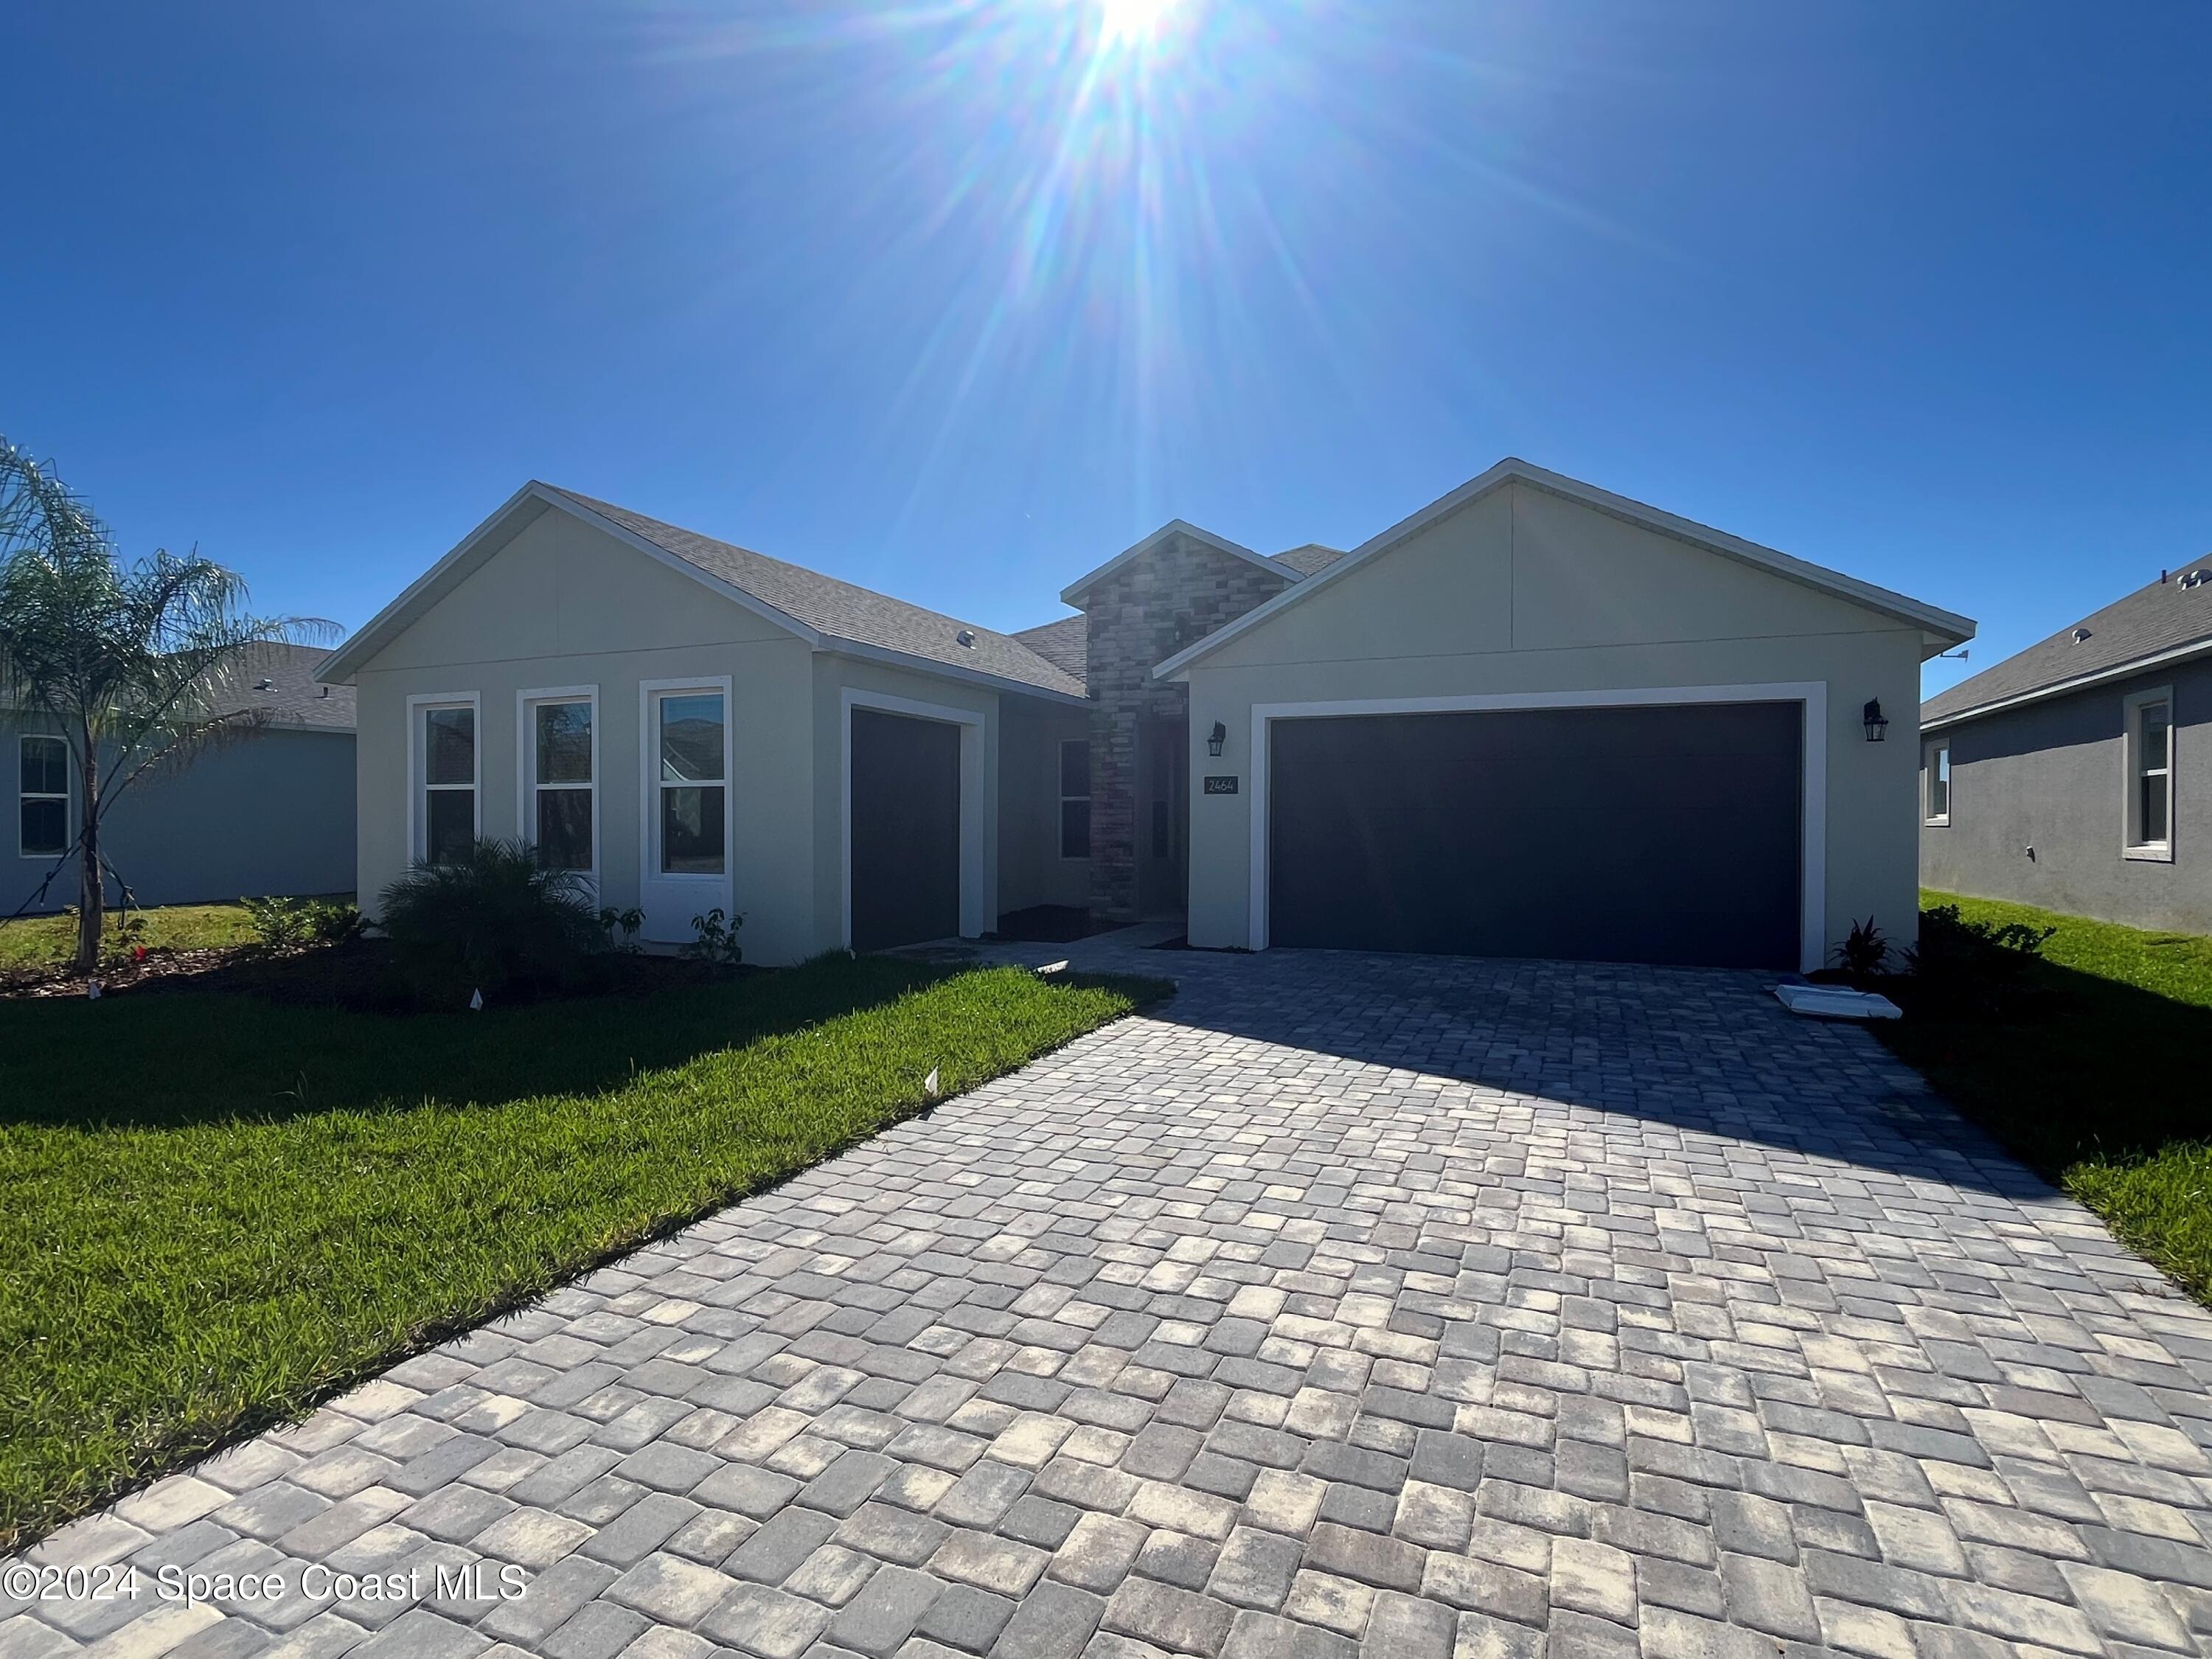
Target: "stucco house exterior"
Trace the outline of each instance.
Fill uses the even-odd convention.
[[[1802,969],[1818,965],[1857,915],[1907,920],[1917,912],[1916,696],[1920,662],[1972,635],[1967,619],[1510,459],[1348,553],[1316,544],[1269,556],[1178,520],[1076,579],[1061,593],[1076,615],[1004,635],[544,483],[529,483],[333,655],[321,672],[358,690],[361,890],[366,902],[402,870],[478,834],[520,837],[590,878],[607,904],[641,906],[648,941],[681,943],[709,907],[743,915],[748,959],[768,963],[993,930],[1000,916],[1046,905],[1085,908],[1101,922],[1182,912],[1194,947],[1331,946]]]
[[[315,648],[268,643],[251,648],[229,672],[228,700],[252,722],[179,769],[151,769],[116,800],[102,818],[102,853],[141,905],[231,901],[243,896],[336,895],[353,890],[356,870],[354,696],[349,687],[324,684],[316,676],[329,653]],[[37,716],[0,709],[0,735],[15,788],[11,841],[0,879],[0,915],[58,911],[77,900],[76,866],[70,852],[80,826],[82,790],[61,738]]]
[[[2008,899],[2135,926],[2212,934],[2212,777],[2203,763],[2212,708],[2212,562],[2169,574],[1929,700],[1922,708],[1922,876],[1928,886],[1976,896]]]

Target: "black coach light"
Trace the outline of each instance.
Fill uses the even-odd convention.
[[[1864,706],[1863,718],[1866,738],[1869,743],[1881,743],[1884,739],[1889,721],[1883,714],[1878,699],[1869,699]]]
[[[1209,756],[1218,757],[1223,753],[1227,734],[1225,726],[1218,720],[1212,726],[1206,740]]]

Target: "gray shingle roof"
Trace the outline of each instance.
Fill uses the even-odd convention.
[[[1069,696],[1085,696],[1084,683],[1021,641],[818,573],[657,520],[557,486],[545,486],[714,578],[740,590],[827,637],[870,646]],[[974,642],[963,647],[957,639],[964,630]]]
[[[1079,614],[1017,632],[1012,636],[1080,683],[1087,679],[1087,617]]]
[[[1309,544],[1271,556],[1273,562],[1288,568],[1302,578],[1314,574],[1345,556],[1345,550],[1317,544]]]
[[[2039,692],[2085,677],[2123,670],[2131,663],[2200,642],[2212,646],[2212,578],[2185,586],[2185,570],[2166,580],[2152,583],[1928,700],[1922,708],[1923,723],[1949,718],[1983,706]]]
[[[349,685],[325,685],[316,679],[316,671],[331,653],[320,647],[264,642],[247,648],[226,668],[227,691],[218,701],[232,709],[261,709],[271,724],[348,732],[356,730],[356,690]]]

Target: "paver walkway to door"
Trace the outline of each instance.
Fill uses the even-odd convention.
[[[644,1252],[49,1540],[35,1559],[276,1574],[273,1601],[46,1602],[0,1625],[5,1659],[103,1641],[135,1654],[529,1654],[689,1659],[727,1648],[758,1656],[1444,1656],[2196,1652],[2212,1644],[2212,1320],[1958,1121],[1863,1032],[1791,1019],[1749,975],[1327,956],[1131,955],[1109,944],[1089,954],[1180,976],[1174,1005],[1110,1028]],[[472,1596],[434,1574],[480,1561],[521,1568],[519,1599]],[[364,1593],[371,1574],[409,1585],[392,1600]]]

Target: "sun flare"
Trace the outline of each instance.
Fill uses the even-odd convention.
[[[1100,11],[1100,42],[1103,47],[1141,47],[1158,40],[1177,0],[1097,0]]]

